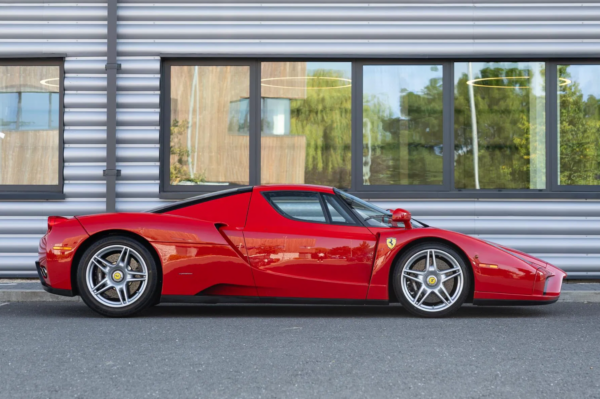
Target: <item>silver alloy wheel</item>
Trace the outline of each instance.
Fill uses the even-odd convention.
[[[101,249],[93,255],[87,266],[86,277],[87,286],[90,292],[98,302],[109,307],[118,308],[128,306],[134,303],[141,297],[147,286],[148,270],[144,260],[138,252],[128,246],[120,245],[113,245]]]
[[[411,257],[405,264],[402,270],[401,278],[403,291],[407,299],[418,309],[428,312],[437,312],[446,309],[454,304],[461,294],[464,283],[462,270],[456,259],[444,251],[436,249],[421,250]]]

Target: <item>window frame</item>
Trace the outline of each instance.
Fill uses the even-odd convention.
[[[260,124],[260,102],[257,107],[255,100],[257,87],[256,82],[257,64],[251,60],[229,59],[163,59],[161,66],[161,91],[159,125],[160,129],[160,141],[161,150],[159,155],[160,181],[159,198],[176,199],[187,198],[195,194],[205,193],[256,185],[257,179],[257,170],[253,166],[253,156],[256,152],[256,134]],[[248,178],[249,184],[208,185],[170,185],[170,128],[171,106],[170,102],[171,86],[171,66],[249,66],[249,174]],[[260,81],[260,75],[257,80]]]
[[[357,68],[353,86],[353,138],[356,142],[356,153],[353,159],[352,172],[355,176],[353,182],[353,191],[358,193],[375,192],[385,193],[390,192],[432,192],[449,191],[454,178],[449,175],[452,158],[451,147],[443,144],[451,138],[450,109],[448,105],[448,87],[447,82],[454,77],[449,73],[453,73],[452,62],[439,60],[382,60],[374,59],[357,61],[353,63],[353,67]],[[423,66],[438,65],[442,66],[443,113],[442,117],[443,171],[442,185],[363,185],[362,156],[364,146],[363,139],[363,123],[364,67],[372,65],[409,66]]]
[[[556,85],[553,89],[550,108],[550,113],[556,116],[552,125],[550,149],[550,157],[556,162],[551,162],[550,180],[551,184],[551,191],[557,193],[587,193],[600,192],[600,185],[561,185],[559,182],[559,166],[560,162],[559,155],[559,126],[560,122],[559,118],[558,95],[558,65],[594,65],[600,67],[600,60],[555,59],[551,63],[553,64],[551,80]]]
[[[64,199],[64,115],[64,58],[53,58],[39,59],[35,58],[27,59],[4,59],[0,58],[0,66],[57,66],[59,69],[59,81],[58,134],[59,138],[58,147],[58,180],[57,184],[49,185],[38,185],[0,184],[0,199]]]
[[[334,192],[333,194],[327,193],[320,193],[324,207],[327,213],[326,215],[331,222],[328,224],[339,226],[367,227],[360,217],[356,215],[355,211],[348,206],[345,202],[338,194]],[[332,216],[329,210],[326,198],[329,197],[331,198],[341,206],[348,214],[352,219],[354,223],[339,223],[333,222]]]
[[[351,189],[341,189],[366,200],[439,199],[476,200],[481,199],[499,200],[522,199],[600,199],[600,186],[559,186],[558,181],[558,106],[557,65],[562,64],[581,64],[600,65],[600,58],[582,58],[514,57],[502,54],[488,57],[457,57],[425,58],[413,57],[401,58],[396,55],[384,58],[344,57],[280,57],[238,58],[225,57],[200,59],[196,57],[163,58],[161,66],[161,85],[160,132],[162,149],[160,153],[160,198],[187,198],[192,195],[238,187],[237,185],[219,186],[171,186],[167,191],[165,184],[169,185],[169,164],[163,161],[169,158],[170,151],[168,123],[170,119],[170,65],[250,65],[250,124],[249,185],[259,185],[261,162],[261,133],[260,129],[261,107],[261,62],[348,62],[352,63],[351,140]],[[545,189],[457,189],[454,185],[454,96],[455,92],[454,77],[454,64],[462,62],[545,62],[545,74],[546,102],[545,106],[546,184]],[[443,157],[443,182],[440,186],[408,185],[370,186],[362,185],[362,141],[363,69],[364,65],[443,65]]]

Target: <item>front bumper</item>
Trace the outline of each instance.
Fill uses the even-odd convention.
[[[557,302],[560,296],[556,296],[556,297],[540,299],[517,300],[515,299],[473,299],[473,305],[480,306],[532,306],[552,304]]]
[[[71,290],[59,289],[51,287],[47,282],[42,271],[42,267],[39,261],[35,262],[37,273],[44,290],[52,294],[71,297],[75,296]]]

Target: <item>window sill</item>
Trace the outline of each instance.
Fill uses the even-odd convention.
[[[63,200],[66,198],[64,193],[60,192],[22,192],[4,192],[0,191],[0,201],[21,200]]]

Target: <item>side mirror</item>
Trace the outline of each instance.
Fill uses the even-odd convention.
[[[397,208],[399,209],[395,209],[392,213],[392,221],[394,222],[403,223],[405,227],[405,229],[410,229],[412,228],[411,221],[411,213],[403,209]]]

